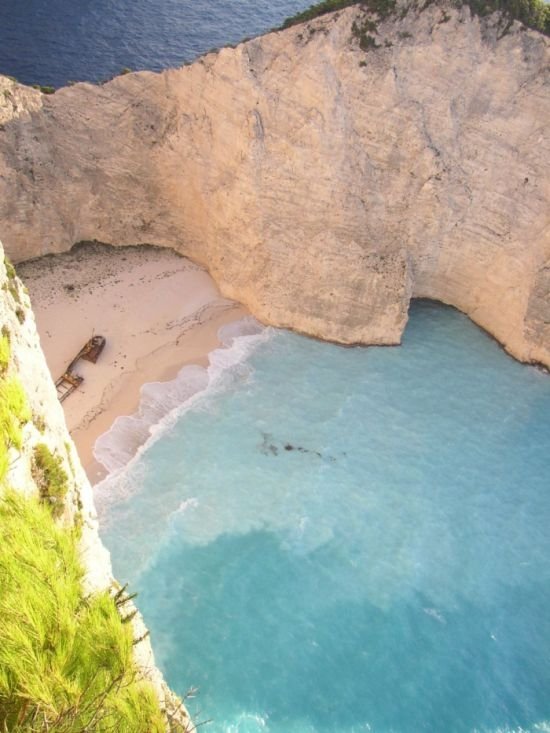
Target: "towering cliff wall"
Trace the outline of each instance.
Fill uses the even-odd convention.
[[[3,78],[0,83],[0,223],[9,254],[16,260],[64,250],[83,238],[118,244],[148,243],[170,246],[207,266],[225,294],[243,302],[262,320],[342,342],[397,343],[403,330],[411,297],[435,298],[458,307],[499,339],[516,358],[550,364],[550,243],[549,40],[541,34],[504,21],[499,15],[473,19],[468,8],[432,4],[422,11],[402,8],[384,20],[356,6],[204,57],[189,66],[159,74],[144,72],[123,76],[101,86],[79,84],[48,97]]]

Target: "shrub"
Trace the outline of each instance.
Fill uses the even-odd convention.
[[[360,41],[360,48],[365,51],[370,49],[374,49],[379,47],[374,36],[367,34],[361,36]]]
[[[284,29],[300,23],[306,22],[320,16],[352,5],[357,4],[357,0],[325,0],[314,5],[304,11],[286,19],[280,28]]]
[[[54,517],[60,516],[64,508],[64,500],[69,488],[67,474],[63,467],[61,457],[53,454],[45,443],[39,443],[34,448],[32,467],[32,475],[39,490],[39,494],[42,501],[49,506]]]
[[[4,375],[7,370],[9,364],[11,352],[9,333],[3,331],[0,337],[0,376]]]
[[[84,597],[82,591],[82,572],[73,531],[56,527],[50,512],[36,501],[8,490],[0,500],[0,677],[0,730],[15,733],[34,733],[40,731],[55,733],[108,733],[164,733],[165,723],[151,684],[139,678],[132,657],[133,640],[130,624],[123,624],[112,597],[106,592]]]
[[[358,23],[355,20],[352,25],[352,35],[358,40],[360,48],[365,51],[379,47],[374,36],[367,31],[372,31],[376,32],[376,24],[368,19],[364,19],[362,22]]]
[[[550,4],[540,0],[454,0],[453,5],[458,8],[466,5],[470,7],[472,14],[484,16],[499,10],[507,17],[509,21],[518,20],[528,27],[550,36]],[[353,5],[358,5],[365,10],[377,14],[380,19],[386,18],[396,10],[396,0],[366,0],[362,2],[355,0],[325,0],[285,20],[281,28],[287,28],[291,26],[309,21],[324,14],[329,13]],[[405,15],[409,7],[415,7],[414,0],[401,9],[401,18]]]
[[[13,447],[20,449],[22,444],[22,426],[31,419],[31,414],[22,385],[17,377],[1,379],[0,384],[0,483],[4,479],[7,472],[7,457],[9,449]]]
[[[16,276],[16,272],[15,268],[7,256],[4,256],[4,264],[6,271],[7,276],[10,280],[15,278]]]
[[[496,11],[502,12],[508,19],[510,23],[514,20],[518,20],[526,26],[550,36],[550,4],[545,3],[544,0],[459,0],[455,3],[458,8],[464,5],[468,5],[473,15],[477,15],[482,17],[490,14]]]
[[[46,422],[44,417],[37,413],[33,413],[33,423],[36,428],[40,433],[44,433],[46,428]]]
[[[369,0],[361,5],[371,12],[375,13],[382,19],[387,17],[393,13],[396,7],[396,0]]]
[[[53,86],[48,85],[44,85],[34,84],[33,87],[34,88],[40,91],[44,94],[54,94],[56,90]]]

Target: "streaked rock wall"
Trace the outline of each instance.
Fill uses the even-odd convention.
[[[262,321],[345,343],[397,343],[405,325],[410,297],[429,297],[454,305],[494,335],[516,358],[550,364],[550,144],[549,39],[515,24],[506,32],[497,14],[485,19],[471,18],[469,9],[433,4],[420,13],[412,10],[377,23],[376,49],[362,51],[351,25],[363,23],[363,11],[355,7],[203,57],[191,65],[157,74],[142,72],[119,77],[104,85],[79,84],[47,97],[0,77],[0,224],[7,249],[15,261],[67,249],[77,241],[94,239],[115,244],[147,243],[170,246],[208,267],[225,295],[241,301]]]

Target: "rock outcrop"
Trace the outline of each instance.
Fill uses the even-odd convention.
[[[509,28],[498,14],[479,20],[468,11],[434,3],[421,11],[403,9],[380,21],[357,6],[205,56],[189,66],[157,74],[142,72],[119,77],[104,85],[78,84],[47,96],[0,78],[0,225],[9,254],[17,261],[70,248],[76,241],[93,239],[114,244],[146,243],[169,246],[207,266],[225,295],[243,302],[262,321],[345,343],[397,343],[405,325],[410,297],[428,297],[454,305],[495,336],[516,358],[550,365],[550,147],[549,40],[515,22]]]

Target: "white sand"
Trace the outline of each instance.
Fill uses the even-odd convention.
[[[138,408],[140,387],[147,382],[172,379],[183,365],[191,363],[206,365],[208,353],[218,346],[217,333],[220,327],[247,314],[246,310],[235,302],[222,298],[215,284],[206,271],[170,250],[146,246],[115,248],[94,244],[84,244],[65,254],[45,257],[19,265],[17,271],[29,290],[42,346],[54,381],[63,374],[69,364],[92,334],[102,334],[108,341],[96,364],[81,360],[74,371],[84,377],[82,385],[63,402],[67,423],[92,484],[105,473],[93,458],[93,446],[98,436],[107,431],[117,416],[132,414]]]

